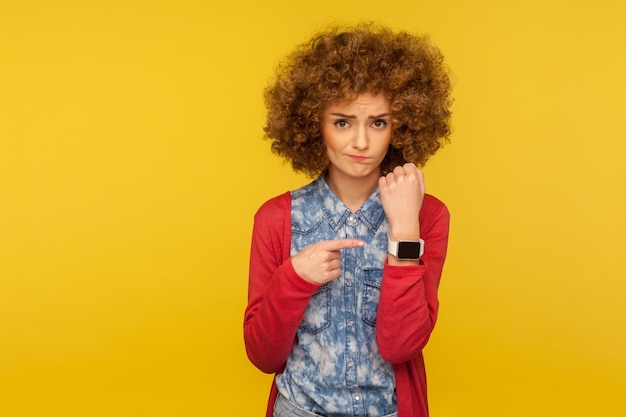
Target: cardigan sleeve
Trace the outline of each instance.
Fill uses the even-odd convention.
[[[303,319],[305,310],[310,298],[319,287],[304,280],[294,271],[289,254],[291,227],[291,195],[287,193],[266,202],[255,215],[251,246],[249,273],[248,302],[244,316],[244,338],[247,354],[251,362],[262,371],[268,373],[281,372],[295,343],[297,329]]]
[[[429,339],[437,318],[439,304],[437,293],[447,250],[449,223],[449,211],[443,203],[430,195],[426,195],[420,214],[420,234],[425,243],[425,251],[421,259],[422,264],[414,266],[393,266],[385,263],[376,323],[376,335],[378,347],[381,355],[386,361],[397,364],[408,361],[420,353]]]

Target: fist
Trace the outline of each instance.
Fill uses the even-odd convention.
[[[379,190],[384,210],[390,224],[389,238],[393,240],[408,239],[416,239],[420,238],[420,234],[419,215],[424,197],[425,191],[425,186],[423,172],[410,162],[402,166],[398,166],[391,172],[379,179]]]
[[[297,274],[305,280],[311,283],[320,285],[330,281],[339,277],[341,273],[340,253],[341,249],[360,247],[364,246],[364,242],[358,239],[340,239],[334,240],[324,241],[309,245],[292,257],[292,264]]]

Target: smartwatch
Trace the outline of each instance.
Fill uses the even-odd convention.
[[[394,256],[400,260],[418,260],[423,255],[425,243],[422,239],[416,240],[401,240],[396,242],[389,239],[388,242],[388,253]]]

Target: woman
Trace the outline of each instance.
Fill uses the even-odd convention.
[[[265,131],[275,153],[290,161],[294,169],[315,179],[310,184],[267,201],[255,215],[251,252],[248,305],[245,312],[244,335],[248,357],[261,371],[275,374],[266,416],[385,416],[420,417],[428,415],[423,349],[433,329],[438,313],[437,291],[447,248],[449,214],[444,204],[426,193],[421,167],[450,135],[450,84],[441,53],[424,37],[363,24],[345,30],[333,29],[321,33],[292,53],[279,69],[265,96],[268,113]]]

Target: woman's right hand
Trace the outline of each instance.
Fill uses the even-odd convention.
[[[340,249],[363,247],[364,241],[357,239],[339,239],[335,240],[323,241],[309,245],[291,258],[292,264],[296,273],[306,281],[315,284],[321,285],[339,277],[341,273],[340,254]]]

